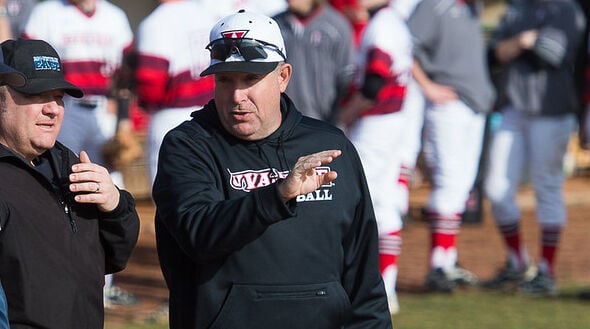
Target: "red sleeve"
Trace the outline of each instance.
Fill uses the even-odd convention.
[[[375,74],[387,79],[391,76],[391,69],[393,62],[391,56],[387,53],[377,48],[374,48],[368,51],[367,60],[365,74]]]
[[[147,109],[152,109],[161,107],[166,101],[166,95],[168,80],[168,68],[169,64],[167,60],[149,55],[139,54],[136,74],[137,84],[137,93],[139,104]]]

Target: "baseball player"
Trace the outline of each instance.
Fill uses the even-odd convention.
[[[340,113],[340,124],[344,127],[350,126],[348,133],[351,140],[359,152],[365,171],[378,224],[380,269],[387,293],[390,313],[398,313],[399,307],[395,287],[398,270],[397,260],[401,250],[401,233],[402,225],[401,214],[395,202],[397,189],[394,183],[398,180],[401,157],[398,146],[404,143],[405,131],[405,115],[401,112],[412,67],[412,48],[411,37],[404,20],[393,8],[387,6],[388,1],[384,0],[366,9],[373,13],[361,40],[357,66],[359,70],[356,80],[357,90]]]
[[[401,111],[405,117],[404,122],[405,135],[403,142],[396,146],[396,151],[399,151],[400,160],[399,177],[394,181],[396,193],[394,198],[391,201],[398,207],[403,218],[407,215],[409,211],[410,184],[414,174],[417,160],[421,147],[422,131],[424,111],[424,99],[419,86],[412,77],[410,77]],[[360,46],[360,40],[368,22],[368,10],[362,5],[363,1],[357,0],[331,0],[330,4],[348,18],[349,21],[353,28],[353,36],[355,48]],[[390,0],[389,4],[406,22],[416,6],[422,0]]]
[[[76,153],[84,150],[96,163],[105,164],[102,152],[103,145],[115,134],[117,126],[117,112],[115,100],[110,98],[112,78],[122,61],[124,50],[131,47],[133,36],[128,19],[124,11],[106,0],[47,0],[39,3],[34,7],[24,31],[24,38],[41,39],[52,45],[58,52],[62,60],[65,79],[78,86],[84,91],[84,97],[79,99],[65,95],[63,104],[67,110],[58,139]],[[120,172],[110,171],[111,177],[118,187],[123,187],[123,178]],[[105,289],[110,289],[112,285],[112,276],[108,275],[106,279]],[[106,299],[104,303],[108,306],[110,300]]]
[[[354,46],[352,40],[352,30],[347,20],[324,0],[288,0],[288,10],[274,17],[280,28],[290,57],[289,61],[294,67],[294,73],[287,90],[288,94],[303,114],[324,121],[333,122],[336,108],[339,101],[349,86],[354,70]]]
[[[526,0],[510,6],[490,38],[490,46],[494,60],[504,68],[504,75],[499,86],[499,105],[503,119],[492,136],[485,190],[491,204],[493,214],[507,250],[506,266],[499,271],[497,276],[485,283],[488,288],[506,288],[516,286],[525,294],[540,295],[554,295],[558,293],[555,281],[555,260],[561,232],[567,221],[567,214],[562,194],[564,175],[564,160],[570,137],[576,127],[576,114],[579,104],[572,68],[584,36],[585,18],[578,4],[572,0]],[[536,205],[536,217],[540,227],[540,252],[537,273],[529,277],[527,271],[530,264],[528,252],[521,239],[520,210],[515,198],[525,172],[529,174],[535,193]]]
[[[159,149],[165,134],[177,125],[190,118],[190,113],[199,109],[213,97],[214,83],[212,77],[200,77],[199,75],[209,64],[209,51],[202,46],[207,43],[210,28],[216,21],[205,9],[204,5],[189,0],[160,0],[160,5],[139,24],[137,36],[137,43],[138,60],[136,74],[138,103],[151,114],[147,137],[146,155],[151,183],[155,179]]]
[[[475,282],[474,275],[456,265],[458,257],[456,241],[469,192],[475,180],[482,144],[486,113],[491,110],[494,94],[485,59],[485,47],[478,14],[478,1],[436,0],[421,0],[407,22],[413,37],[415,62],[412,72],[426,99],[423,152],[431,173],[432,188],[427,207],[431,233],[430,269],[425,279],[425,288],[429,291],[452,292],[456,282]]]

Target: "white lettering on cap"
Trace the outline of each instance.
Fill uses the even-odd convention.
[[[60,63],[58,58],[49,56],[34,56],[33,59],[34,63],[34,67],[36,71],[44,70],[61,71]]]

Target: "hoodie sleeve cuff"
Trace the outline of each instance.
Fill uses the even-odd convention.
[[[119,202],[116,208],[109,212],[101,212],[101,218],[108,219],[115,219],[120,217],[124,215],[128,212],[130,207],[134,207],[134,203],[132,197],[127,191],[123,190],[119,190],[120,194]]]
[[[283,202],[278,191],[278,184],[272,184],[267,187],[255,190],[256,204],[256,211],[262,222],[266,223],[268,225],[296,216],[297,203],[295,199],[290,200],[286,203]]]

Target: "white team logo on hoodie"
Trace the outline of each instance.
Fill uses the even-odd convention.
[[[276,182],[277,180],[286,178],[290,171],[282,171],[272,168],[267,169],[257,170],[246,170],[238,172],[232,172],[228,169],[230,176],[230,186],[234,189],[249,192],[255,189],[267,186]],[[333,182],[322,186],[321,188],[313,192],[306,195],[301,195],[297,197],[297,202],[312,201],[332,200],[332,196],[328,188],[334,186]],[[332,170],[328,167],[317,167],[315,172],[319,175],[324,174]]]
[[[233,189],[249,192],[258,188],[267,186],[275,182],[279,179],[286,178],[289,172],[290,171],[279,171],[275,169],[250,170],[246,170],[234,173],[228,170],[230,177],[230,184]]]

